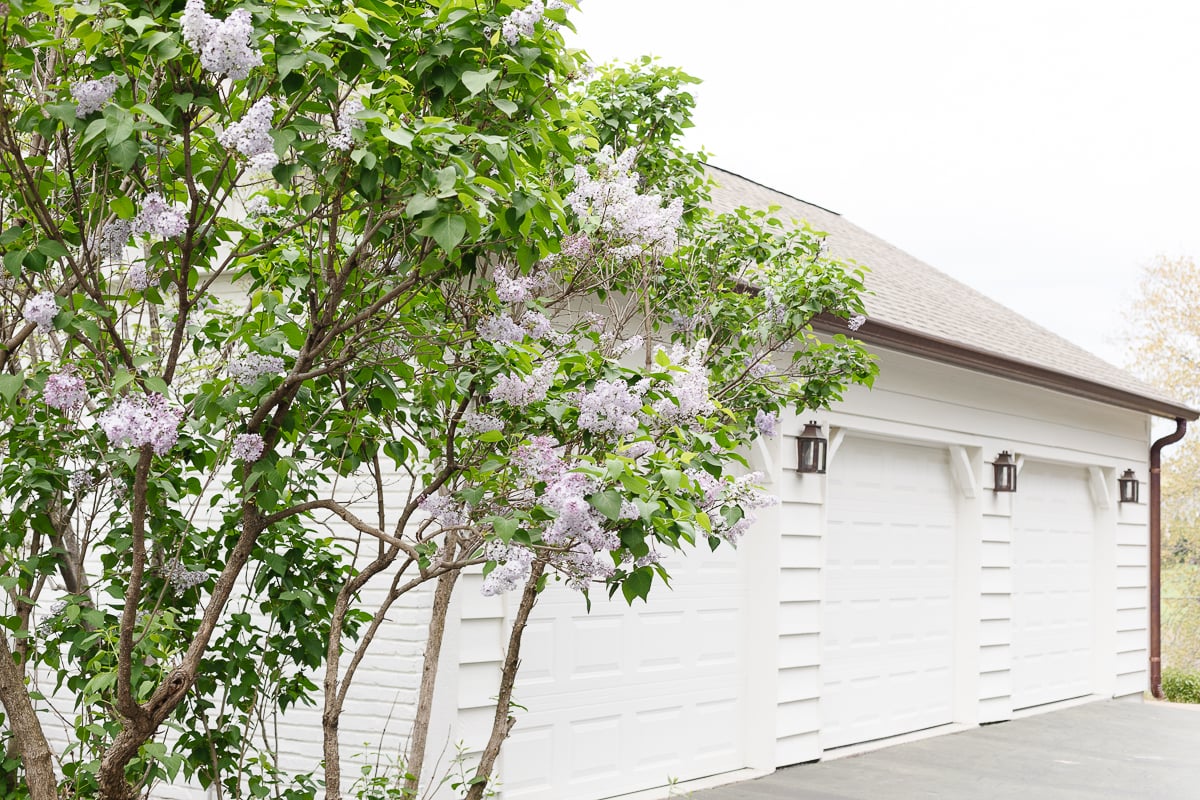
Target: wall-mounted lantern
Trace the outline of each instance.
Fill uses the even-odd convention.
[[[1016,465],[1009,451],[1005,450],[1000,453],[992,464],[994,471],[994,479],[993,488],[994,492],[1015,492],[1017,488],[1017,470]]]
[[[828,443],[816,421],[811,421],[805,427],[797,439],[798,455],[797,471],[801,473],[813,473],[822,474],[826,473],[827,449]]]
[[[1127,469],[1118,480],[1119,488],[1119,503],[1138,503],[1139,495],[1139,481],[1132,469]]]

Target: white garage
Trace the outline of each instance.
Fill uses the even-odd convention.
[[[743,641],[746,572],[737,552],[725,547],[713,554],[705,547],[670,561],[674,590],[656,586],[649,605],[593,595],[590,614],[578,592],[552,586],[539,602],[527,627],[522,653],[523,665],[515,690],[515,702],[527,708],[504,748],[502,770],[505,798],[528,800],[591,800],[740,769],[745,765],[745,649]]]
[[[1093,551],[1095,542],[1095,512],[1086,471],[1081,467],[1032,462],[1024,464],[1013,509],[1012,679],[1014,708],[1020,709],[1091,694],[1092,690],[1094,619]]]
[[[835,466],[828,479],[822,669],[822,740],[826,749],[937,726],[953,722],[955,495],[946,448],[941,449],[847,436],[836,453]]]

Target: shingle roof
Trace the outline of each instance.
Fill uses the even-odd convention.
[[[1069,392],[1165,416],[1183,416],[1195,420],[1198,414],[1162,392],[857,226],[836,213],[782,193],[742,177],[710,166],[709,172],[718,185],[713,192],[713,208],[725,212],[740,206],[762,209],[779,206],[778,217],[784,221],[805,220],[816,230],[826,232],[828,251],[834,257],[855,262],[869,269],[866,277],[868,322],[860,337],[870,342],[872,325],[883,333],[890,331],[906,341],[925,339],[938,345],[928,353],[949,352],[950,346],[969,351],[982,366],[988,354],[1010,362],[1023,379]],[[1078,382],[1111,388],[1114,392],[1071,390]]]

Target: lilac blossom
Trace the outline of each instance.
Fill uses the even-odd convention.
[[[637,459],[647,455],[657,449],[653,441],[641,440],[628,445],[622,453],[630,459]]]
[[[503,265],[498,265],[494,271],[493,277],[497,298],[502,302],[525,302],[531,298],[533,288],[536,280],[531,276],[510,277],[507,271]]]
[[[773,412],[768,412],[761,409],[757,411],[755,418],[755,425],[760,435],[769,438],[773,438],[777,435],[778,417],[777,413]]]
[[[497,377],[490,396],[495,401],[519,407],[523,407],[545,399],[558,370],[558,361],[550,360],[537,367],[529,376],[517,377],[502,375]]]
[[[518,447],[513,454],[512,463],[521,475],[531,482],[550,482],[561,476],[567,468],[562,456],[562,445],[551,436],[534,436],[529,442]]]
[[[132,224],[130,220],[114,219],[103,228],[99,240],[99,251],[101,255],[113,259],[119,259],[123,254],[125,248],[128,244],[132,234]]]
[[[120,397],[110,408],[100,415],[97,421],[111,444],[139,448],[150,445],[157,455],[164,455],[177,441],[184,410],[170,407],[164,395],[155,394]]]
[[[353,133],[365,127],[365,122],[355,116],[365,109],[362,100],[356,97],[348,99],[342,106],[336,118],[335,131],[326,134],[326,143],[332,150],[347,151],[352,147],[354,139]]]
[[[231,455],[236,460],[240,460],[250,463],[257,461],[263,454],[265,447],[265,442],[261,435],[254,433],[239,434],[235,439],[231,449]]]
[[[260,194],[256,194],[247,201],[245,205],[246,214],[250,217],[258,217],[267,216],[273,207],[272,202],[266,197]]]
[[[131,230],[134,235],[156,235],[166,239],[181,236],[187,229],[187,218],[183,209],[177,205],[169,205],[161,193],[151,193],[142,198],[142,206],[132,223]]]
[[[674,345],[669,356],[672,363],[682,367],[682,371],[674,372],[671,387],[671,396],[660,399],[653,404],[654,411],[669,424],[690,424],[700,417],[710,416],[715,412],[715,407],[709,395],[709,381],[704,361],[708,345],[707,340],[700,340],[688,351],[680,345]]]
[[[243,9],[234,10],[225,20],[218,20],[207,13],[203,0],[188,0],[181,21],[183,37],[186,43],[199,53],[201,64],[204,69],[237,80],[247,77],[251,69],[262,64],[262,55],[252,44],[253,30],[250,12]]]
[[[866,316],[862,314],[855,314],[847,323],[848,330],[855,331],[858,331],[867,320]]]
[[[478,324],[478,335],[486,341],[494,343],[514,343],[522,341],[527,332],[507,315],[500,314],[487,317]]]
[[[528,38],[533,36],[536,24],[542,19],[545,11],[545,6],[542,0],[532,0],[523,8],[515,10],[504,19],[501,26],[501,34],[506,43],[512,46],[516,45],[521,38]]]
[[[55,295],[50,292],[43,292],[28,299],[23,307],[23,318],[27,321],[35,324],[40,331],[46,332],[53,328],[53,321],[58,312],[58,308]]]
[[[61,372],[50,375],[47,379],[43,388],[42,398],[46,405],[66,413],[74,411],[82,407],[88,398],[88,394],[84,380],[67,368]]]
[[[468,435],[480,434],[492,431],[501,431],[505,425],[499,418],[489,414],[472,411],[468,411],[462,416],[458,428],[459,432]]]
[[[126,273],[130,287],[136,291],[144,291],[154,283],[154,279],[144,263],[139,261],[131,265]]]
[[[188,570],[180,561],[176,560],[162,571],[163,577],[172,588],[175,595],[180,597],[185,591],[203,584],[208,578],[208,573],[203,570]]]
[[[455,528],[467,525],[470,521],[471,505],[458,502],[448,495],[435,494],[426,497],[419,503],[419,507],[437,521],[442,528]]]
[[[591,389],[579,391],[574,398],[579,410],[578,424],[582,429],[598,434],[610,434],[618,437],[631,434],[639,428],[638,415],[643,405],[642,392],[638,391],[638,387],[631,388],[625,381],[619,380],[610,381],[600,380]]]
[[[664,206],[662,197],[657,194],[641,194],[637,191],[642,178],[631,169],[638,153],[635,148],[628,148],[616,157],[609,145],[595,155],[593,160],[597,174],[593,177],[586,164],[577,164],[575,168],[575,187],[566,200],[580,219],[594,219],[599,230],[614,241],[609,251],[617,258],[633,258],[648,250],[664,255],[676,250],[683,209],[682,199],[676,198]]]
[[[113,95],[118,85],[116,75],[110,74],[98,79],[80,81],[71,85],[71,93],[76,102],[75,114],[77,118],[84,118],[97,111],[107,104]]]
[[[498,541],[488,542],[485,551],[485,556],[496,565],[484,579],[480,592],[485,596],[492,596],[514,590],[522,586],[529,576],[534,555],[532,551],[518,544],[508,544]]]
[[[68,482],[71,492],[77,495],[82,494],[95,486],[96,480],[88,470],[81,469],[73,472]]]
[[[246,112],[240,121],[232,124],[218,135],[218,140],[223,146],[233,149],[249,159],[253,171],[270,172],[280,161],[274,150],[274,142],[271,136],[271,127],[275,110],[274,100],[264,97],[254,103]]]
[[[623,520],[632,520],[637,519],[641,516],[641,512],[637,505],[631,501],[627,500],[622,500],[618,516]]]
[[[249,384],[261,376],[273,373],[277,374],[284,369],[284,361],[281,357],[256,354],[251,354],[242,358],[231,360],[226,368],[227,373],[237,382],[243,384]]]

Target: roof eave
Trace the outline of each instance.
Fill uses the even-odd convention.
[[[1182,418],[1191,421],[1200,420],[1200,412],[1184,405],[1098,383],[917,331],[875,318],[868,319],[857,332],[848,332],[845,319],[823,314],[812,321],[813,329],[825,333],[850,335],[865,343],[1012,380],[1111,405],[1172,419]]]

